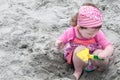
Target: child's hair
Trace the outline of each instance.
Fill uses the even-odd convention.
[[[77,21],[78,13],[76,13],[72,18],[70,24],[71,26],[75,27],[77,25]]]
[[[78,12],[71,18],[70,25],[74,27],[77,25]],[[86,3],[81,6],[90,6],[94,7],[98,9],[96,5],[91,3]]]

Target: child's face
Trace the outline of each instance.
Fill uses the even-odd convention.
[[[89,27],[83,27],[79,26],[79,31],[82,37],[89,39],[90,38],[94,37],[97,33],[101,27],[102,26],[87,28]]]

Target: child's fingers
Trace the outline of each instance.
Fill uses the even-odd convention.
[[[58,50],[60,47],[60,43],[55,43],[55,46]]]
[[[55,46],[57,49],[61,49],[63,47],[63,43],[61,41],[57,41],[55,42]]]
[[[100,59],[106,59],[106,55],[102,53],[99,53],[98,56]]]

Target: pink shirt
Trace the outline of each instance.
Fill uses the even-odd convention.
[[[73,33],[74,35],[73,28],[75,29],[75,33],[78,33],[76,31],[78,30],[76,29],[78,28],[74,27],[71,26],[70,28],[66,29],[62,35],[58,38],[60,40],[65,44],[69,42],[69,41],[73,39],[74,36]],[[100,30],[99,30],[97,34],[94,36],[96,37],[94,37],[97,42],[101,45],[103,49],[108,45],[111,44],[107,39],[103,32]]]

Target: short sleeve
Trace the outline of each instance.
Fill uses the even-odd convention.
[[[71,27],[67,29],[63,32],[63,34],[57,39],[63,42],[64,44],[68,43],[71,38],[73,38],[73,27]]]
[[[103,49],[108,45],[112,43],[107,39],[107,38],[104,33],[100,30],[95,37],[97,41],[102,47]]]

